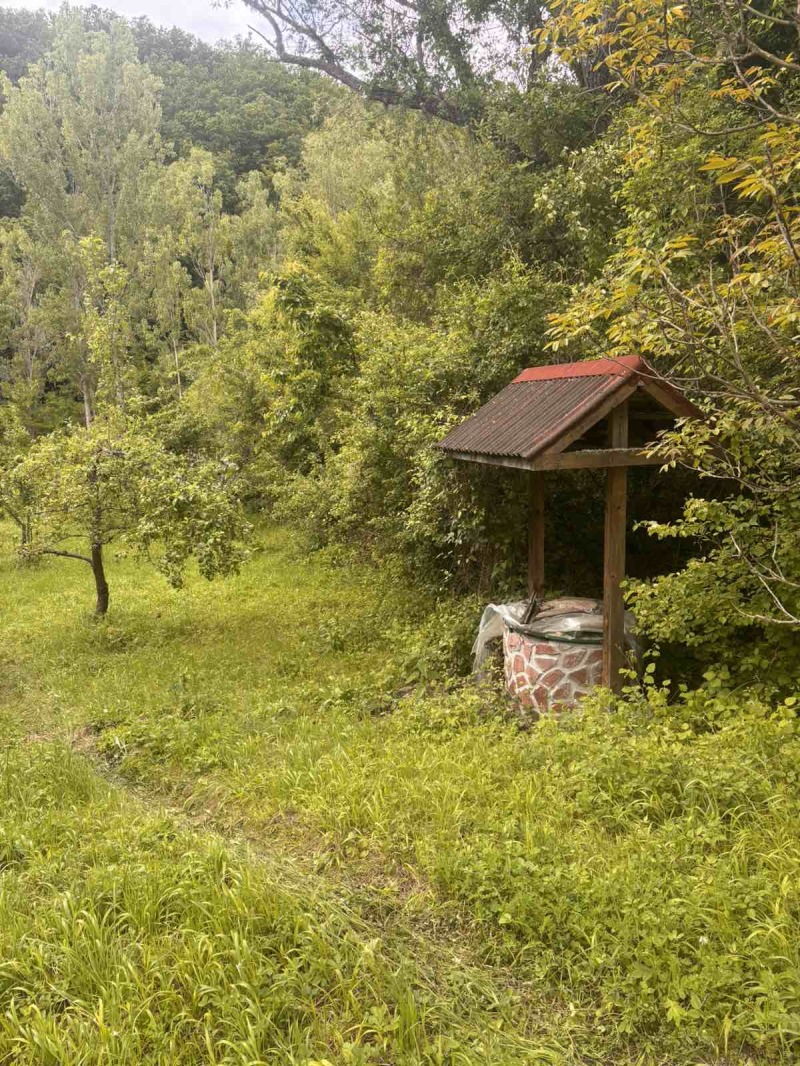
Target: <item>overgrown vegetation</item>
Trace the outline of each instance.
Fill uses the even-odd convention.
[[[761,1063],[796,1060],[800,1025],[797,793],[800,577],[798,12],[788,3],[721,0],[667,7],[648,0],[401,5],[245,0],[264,36],[219,48],[99,9],[0,13],[0,531],[0,699],[5,749],[0,820],[0,1060],[9,1062],[432,1063]],[[706,415],[661,437],[665,471],[631,473],[628,593],[651,659],[619,700],[600,692],[559,722],[520,722],[492,682],[468,683],[469,647],[482,601],[520,595],[528,515],[524,475],[446,462],[431,445],[529,364],[633,353],[691,395]],[[602,480],[578,471],[548,485],[547,572],[552,591],[593,595],[600,579]],[[100,620],[88,619],[88,563]]]
[[[495,992],[485,974],[415,960],[401,940],[385,943],[367,923],[323,888],[285,865],[276,871],[160,814],[148,813],[112,791],[79,759],[59,744],[35,742],[6,756],[0,780],[4,816],[0,841],[0,920],[2,927],[0,1054],[5,1062],[67,1066],[80,1063],[285,1063],[394,1061],[399,1063],[551,1061],[556,1051],[511,1031],[510,1012],[521,1008],[515,995]]]
[[[797,729],[792,700],[774,712],[715,677],[704,696],[686,694],[671,706],[658,689],[609,709],[602,699],[578,717],[522,732],[487,695],[456,683],[408,695],[404,681],[447,674],[459,662],[457,645],[430,651],[422,636],[447,609],[377,581],[370,568],[309,559],[276,530],[245,573],[214,589],[193,578],[183,592],[167,592],[132,560],[114,561],[115,583],[125,590],[125,604],[104,628],[73,618],[79,574],[59,559],[22,574],[6,561],[0,589],[16,623],[3,644],[4,697],[25,733],[74,735],[118,777],[175,806],[194,822],[248,839],[274,870],[275,888],[233,872],[165,820],[129,825],[125,800],[112,795],[62,750],[44,758],[37,746],[13,757],[6,773],[15,781],[19,758],[28,766],[17,809],[3,804],[7,847],[23,849],[40,877],[84,824],[90,836],[70,855],[76,910],[89,909],[79,932],[68,934],[67,959],[102,917],[102,940],[111,959],[127,959],[123,984],[166,999],[150,1025],[167,1048],[178,1012],[202,1041],[204,1011],[212,1010],[212,1041],[240,1034],[230,1061],[280,1061],[290,1050],[303,1062],[303,1032],[331,1034],[386,1004],[385,1029],[377,1041],[391,1061],[439,1061],[403,1044],[407,1024],[386,976],[369,977],[370,1005],[355,991],[357,1006],[338,1006],[337,977],[331,1006],[311,1021],[307,996],[288,984],[286,1013],[260,1015],[249,1046],[242,1027],[247,988],[202,1011],[168,988],[206,936],[222,951],[211,986],[220,990],[241,922],[255,985],[272,935],[249,914],[268,912],[282,930],[311,904],[282,900],[287,878],[294,894],[302,872],[349,904],[387,944],[422,935],[412,954],[441,951],[440,939],[488,981],[504,1021],[495,1050],[452,1046],[444,1062],[503,1061],[503,1038],[550,1049],[541,1061],[714,1061],[715,1052],[739,1062],[792,1058],[797,1038]],[[341,952],[342,982],[357,951],[344,916],[306,925],[292,980],[325,983],[330,952]],[[457,1044],[470,1038],[469,1008],[439,971],[435,991]],[[58,992],[70,1018],[97,1005],[66,962]],[[137,1048],[130,1014],[109,1018],[133,992],[114,992],[103,1023]],[[60,922],[39,935],[59,946],[72,928],[44,901],[38,922]],[[35,1025],[54,1033],[56,1007],[39,1004]],[[80,788],[81,798],[54,806],[47,789]],[[3,994],[20,1012],[19,972]],[[10,892],[25,867],[11,862],[3,874]],[[87,1035],[77,1016],[63,1039]],[[101,1000],[102,977],[82,971]],[[223,922],[212,935],[203,921]],[[349,1061],[340,1047],[332,1061]]]

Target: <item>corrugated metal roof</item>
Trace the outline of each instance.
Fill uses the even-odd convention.
[[[586,376],[578,378],[532,381],[514,381],[469,418],[451,431],[438,445],[445,451],[467,452],[491,455],[530,458],[545,447],[555,437],[559,436],[575,418],[582,415],[620,386],[624,379],[619,377]]]
[[[645,392],[658,386],[661,391],[659,403],[669,396],[666,402],[688,414],[695,412],[693,406],[679,393],[662,383],[644,361],[635,356],[618,359],[603,359],[533,368],[526,370],[474,414],[452,430],[437,446],[445,452],[515,458],[530,459],[555,445],[566,432],[619,389],[625,389],[625,395],[630,394],[630,383],[640,384]]]

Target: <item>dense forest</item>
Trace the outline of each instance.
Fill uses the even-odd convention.
[[[665,30],[647,4],[631,5],[622,22],[607,24],[573,3],[546,20],[522,6],[495,35],[493,15],[476,16],[470,42],[434,26],[423,33],[424,70],[379,28],[369,54],[371,89],[353,93],[318,72],[275,61],[261,42],[212,48],[185,35],[94,9],[57,17],[9,11],[4,32],[2,340],[4,505],[19,523],[26,552],[52,551],[76,531],[99,548],[119,529],[142,546],[163,542],[162,564],[174,579],[186,554],[200,554],[208,573],[234,565],[241,553],[240,503],[302,524],[315,544],[337,541],[402,559],[424,580],[497,593],[519,580],[526,524],[519,478],[456,470],[429,447],[455,419],[472,410],[526,365],[636,351],[705,406],[709,422],[663,441],[665,463],[693,472],[659,481],[639,475],[631,509],[647,527],[632,533],[632,574],[652,579],[630,593],[650,636],[696,649],[701,666],[723,661],[753,681],[765,656],[796,667],[797,581],[796,138],[794,63],[780,58],[794,31],[771,15],[745,14],[751,55],[740,57],[725,3],[693,16],[677,8]],[[593,591],[598,581],[602,486],[587,473],[553,483],[554,582]],[[89,516],[87,500],[66,520],[64,504],[101,448],[97,476],[120,486],[113,514]],[[196,507],[164,510],[160,491],[179,470],[191,480]],[[517,46],[531,18],[542,25],[529,45]],[[382,82],[395,84],[397,98],[375,103]],[[659,57],[660,34],[677,36],[666,57]],[[500,55],[479,43],[492,34]],[[124,463],[112,442],[126,438]]]
[[[386,698],[349,677],[324,696],[363,800],[372,774],[398,775],[396,805],[386,790],[349,824],[340,810],[362,810],[337,778],[308,785],[298,762],[267,783],[269,756],[251,773],[273,808],[356,850],[395,854],[458,910],[445,920],[486,922],[496,962],[564,994],[599,1042],[587,1059],[476,1042],[420,1049],[387,1023],[382,1054],[335,1041],[335,1063],[626,1062],[721,1062],[790,1061],[798,1038],[796,714],[800,645],[800,15],[784,0],[468,2],[244,0],[255,28],[249,39],[215,45],[96,7],[0,13],[0,510],[8,530],[9,586],[28,604],[46,579],[63,590],[78,637],[73,661],[91,672],[90,642],[108,652],[143,646],[176,589],[202,578],[270,577],[263,530],[289,530],[306,567],[361,568],[392,587],[372,603],[368,575],[314,645],[336,651],[392,631],[394,663],[373,685],[411,693],[407,718],[385,712]],[[527,366],[637,354],[699,406],[704,419],[680,422],[657,443],[662,467],[631,472],[627,595],[649,657],[610,717],[605,695],[581,723],[545,724],[537,755],[493,695],[464,688],[479,602],[516,598],[523,591],[529,507],[524,473],[452,462],[432,446]],[[217,774],[214,794],[227,824],[249,824],[241,777],[251,749],[233,727],[209,727],[205,699],[163,669],[135,715],[111,666],[90,723],[118,772],[154,787],[169,776],[182,798],[193,789],[181,775]],[[604,482],[594,471],[571,471],[548,484],[548,581],[551,592],[596,596],[601,584]],[[159,1057],[138,1045],[113,1061],[326,1063],[328,1032],[293,1058],[242,1038],[240,1058]],[[444,813],[459,787],[447,769],[461,760],[517,798],[504,808],[483,777],[482,803]],[[435,816],[409,783],[418,757],[441,783],[440,823],[421,844],[412,822]],[[544,806],[573,805],[536,830],[523,778],[539,773]],[[703,929],[695,958],[670,923],[683,905]],[[326,763],[317,733],[289,743],[282,758]],[[246,593],[236,593],[219,634],[254,609]],[[319,614],[313,591],[301,602],[287,585],[286,612]],[[147,586],[147,621],[117,614]],[[590,877],[577,859],[583,848],[612,857]],[[561,857],[558,875],[537,865],[546,850]],[[36,693],[55,692],[58,675],[40,674]],[[541,897],[519,886],[536,873]],[[40,669],[65,661],[51,648]],[[274,726],[279,741],[299,726]]]

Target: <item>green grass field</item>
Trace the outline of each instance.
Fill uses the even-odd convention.
[[[669,709],[657,695],[609,713],[602,703],[582,715],[523,731],[504,714],[498,697],[458,683],[432,683],[454,669],[465,615],[455,604],[437,603],[350,559],[305,555],[289,531],[269,529],[241,576],[212,585],[193,578],[178,592],[133,558],[110,561],[112,613],[102,625],[91,620],[91,575],[70,560],[18,567],[8,529],[0,556],[0,706],[4,752],[0,822],[0,1063],[391,1063],[756,1063],[797,1061],[800,1049],[800,741],[792,709],[772,713],[742,695],[734,715],[690,703]]]

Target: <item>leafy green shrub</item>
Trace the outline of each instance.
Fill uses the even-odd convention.
[[[390,554],[401,558],[419,574],[437,583],[447,576],[461,585],[497,586],[517,577],[512,560],[521,558],[527,500],[522,477],[477,468],[467,471],[437,455],[432,447],[453,423],[485,401],[525,365],[542,361],[540,339],[546,312],[561,295],[561,287],[512,258],[480,285],[469,281],[443,294],[435,322],[426,326],[379,312],[363,312],[354,320],[354,343],[358,374],[342,384],[329,448],[313,468],[294,474],[281,501],[279,513],[307,529],[317,544],[335,541],[368,546],[378,558]]]

